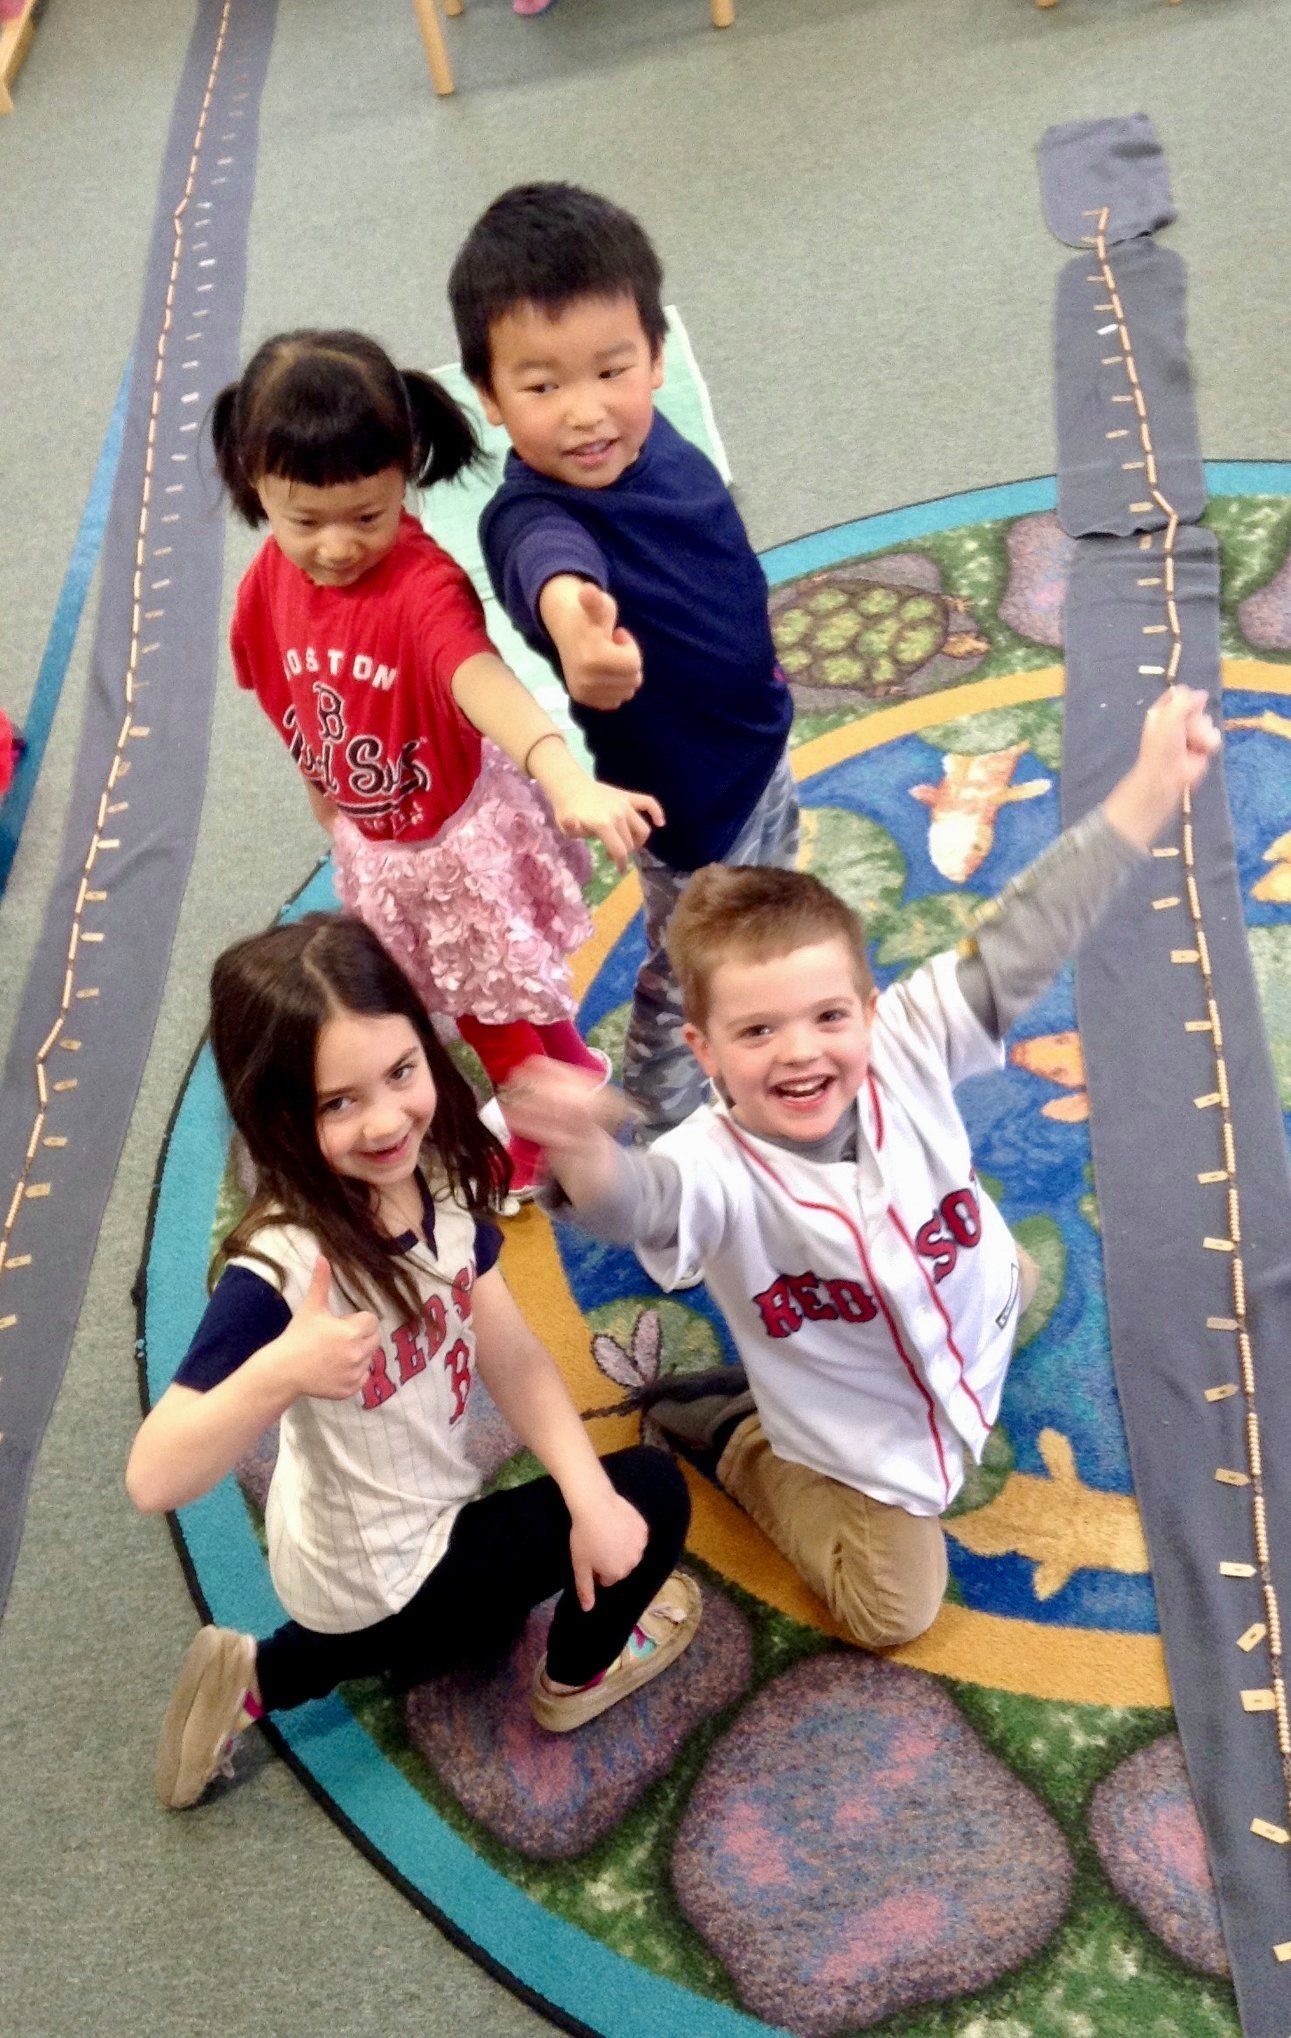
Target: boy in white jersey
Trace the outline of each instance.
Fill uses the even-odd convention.
[[[965,1077],[1001,1066],[1005,1031],[1041,993],[1203,775],[1220,739],[1199,692],[1174,687],[1147,713],[1137,761],[1106,799],[1005,890],[970,942],[876,993],[857,916],[818,881],[802,873],[712,866],[691,880],[667,937],[687,1012],[686,1038],[718,1095],[648,1151],[617,1146],[606,1128],[606,1106],[571,1072],[529,1063],[505,1103],[513,1130],[541,1145],[575,1220],[598,1237],[633,1246],[648,1272],[666,1290],[703,1278],[725,1315],[744,1366],[665,1385],[653,1418],[747,1510],[861,1645],[878,1649],[914,1638],[936,1617],[948,1573],[940,1519],[988,1438],[1034,1272],[978,1182],[953,1089]]]

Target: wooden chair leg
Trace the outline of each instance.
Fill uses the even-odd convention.
[[[1035,5],[1039,8],[1046,9],[1058,4],[1058,0],[1035,0]]]
[[[734,0],[711,0],[711,13],[712,25],[716,30],[731,26],[735,19],[735,11]]]
[[[434,0],[412,0],[422,37],[434,91],[439,96],[450,96],[455,89],[449,56]]]
[[[444,11],[449,17],[458,18],[463,12],[463,0],[444,0]]]

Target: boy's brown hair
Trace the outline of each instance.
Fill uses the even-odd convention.
[[[814,876],[799,871],[762,867],[735,867],[711,864],[695,872],[669,922],[665,946],[680,985],[686,1019],[702,1030],[707,1024],[712,978],[719,965],[727,960],[766,961],[830,939],[841,939],[852,957],[857,989],[867,998],[874,987],[862,922],[853,909]]]

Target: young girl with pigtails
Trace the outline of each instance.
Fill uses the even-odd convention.
[[[574,759],[555,725],[491,647],[480,603],[465,573],[404,508],[407,489],[457,477],[481,456],[470,420],[433,377],[397,368],[377,343],[355,332],[304,330],[270,338],[215,404],[212,430],[219,473],[240,516],[271,533],[239,589],[230,637],[237,681],[257,696],[303,774],[315,812],[332,837],[337,888],[344,905],[366,922],[405,969],[429,1011],[452,1017],[497,1089],[524,1060],[541,1055],[603,1074],[608,1066],[576,1033],[566,959],[591,930],[580,887],[589,867],[578,837],[597,836],[620,868],[664,816],[654,798],[596,783]],[[538,1177],[534,1149],[512,1141],[512,1193],[531,1193]]]

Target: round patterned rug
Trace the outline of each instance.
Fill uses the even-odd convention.
[[[574,1737],[546,1737],[530,1726],[524,1694],[547,1616],[536,1613],[513,1661],[493,1675],[441,1679],[406,1696],[363,1684],[279,1720],[274,1738],[327,1808],[415,1901],[558,2022],[608,2038],[876,2031],[922,2038],[1091,2038],[1140,2025],[1188,2038],[1238,2031],[1204,1850],[1172,1724],[1154,1601],[1112,1375],[1080,1053],[1068,971],[1011,1038],[1007,1069],[960,1092],[980,1172],[1042,1271],[990,1446],[948,1520],[952,1578],[946,1607],[925,1638],[881,1661],[842,1646],[822,1606],[720,1491],[693,1474],[692,1564],[705,1585],[706,1620],[683,1666]],[[798,701],[794,757],[804,805],[803,860],[862,909],[881,984],[960,937],[976,909],[1057,833],[1062,726],[1061,612],[1070,545],[1057,526],[1051,480],[935,502],[816,535],[767,556],[776,640]],[[1285,1107],[1291,1084],[1291,469],[1243,464],[1208,469],[1222,554],[1227,764],[1250,939]],[[706,1291],[661,1297],[630,1254],[595,1245],[529,1211],[509,1225],[504,1267],[519,1301],[556,1354],[602,1450],[633,1438],[637,1422],[619,1407],[639,1384],[734,1356]],[[239,1203],[223,1105],[203,1047],[179,1098],[156,1189],[140,1327],[146,1399],[167,1384],[201,1311],[209,1252]],[[259,1538],[273,1441],[178,1522],[181,1547],[198,1602],[215,1620],[262,1631],[279,1619]],[[577,960],[584,1029],[617,1058],[642,941],[636,880],[599,873],[594,938]],[[473,1444],[487,1478],[511,1483],[535,1469],[476,1387]],[[333,903],[326,866],[286,910]]]

